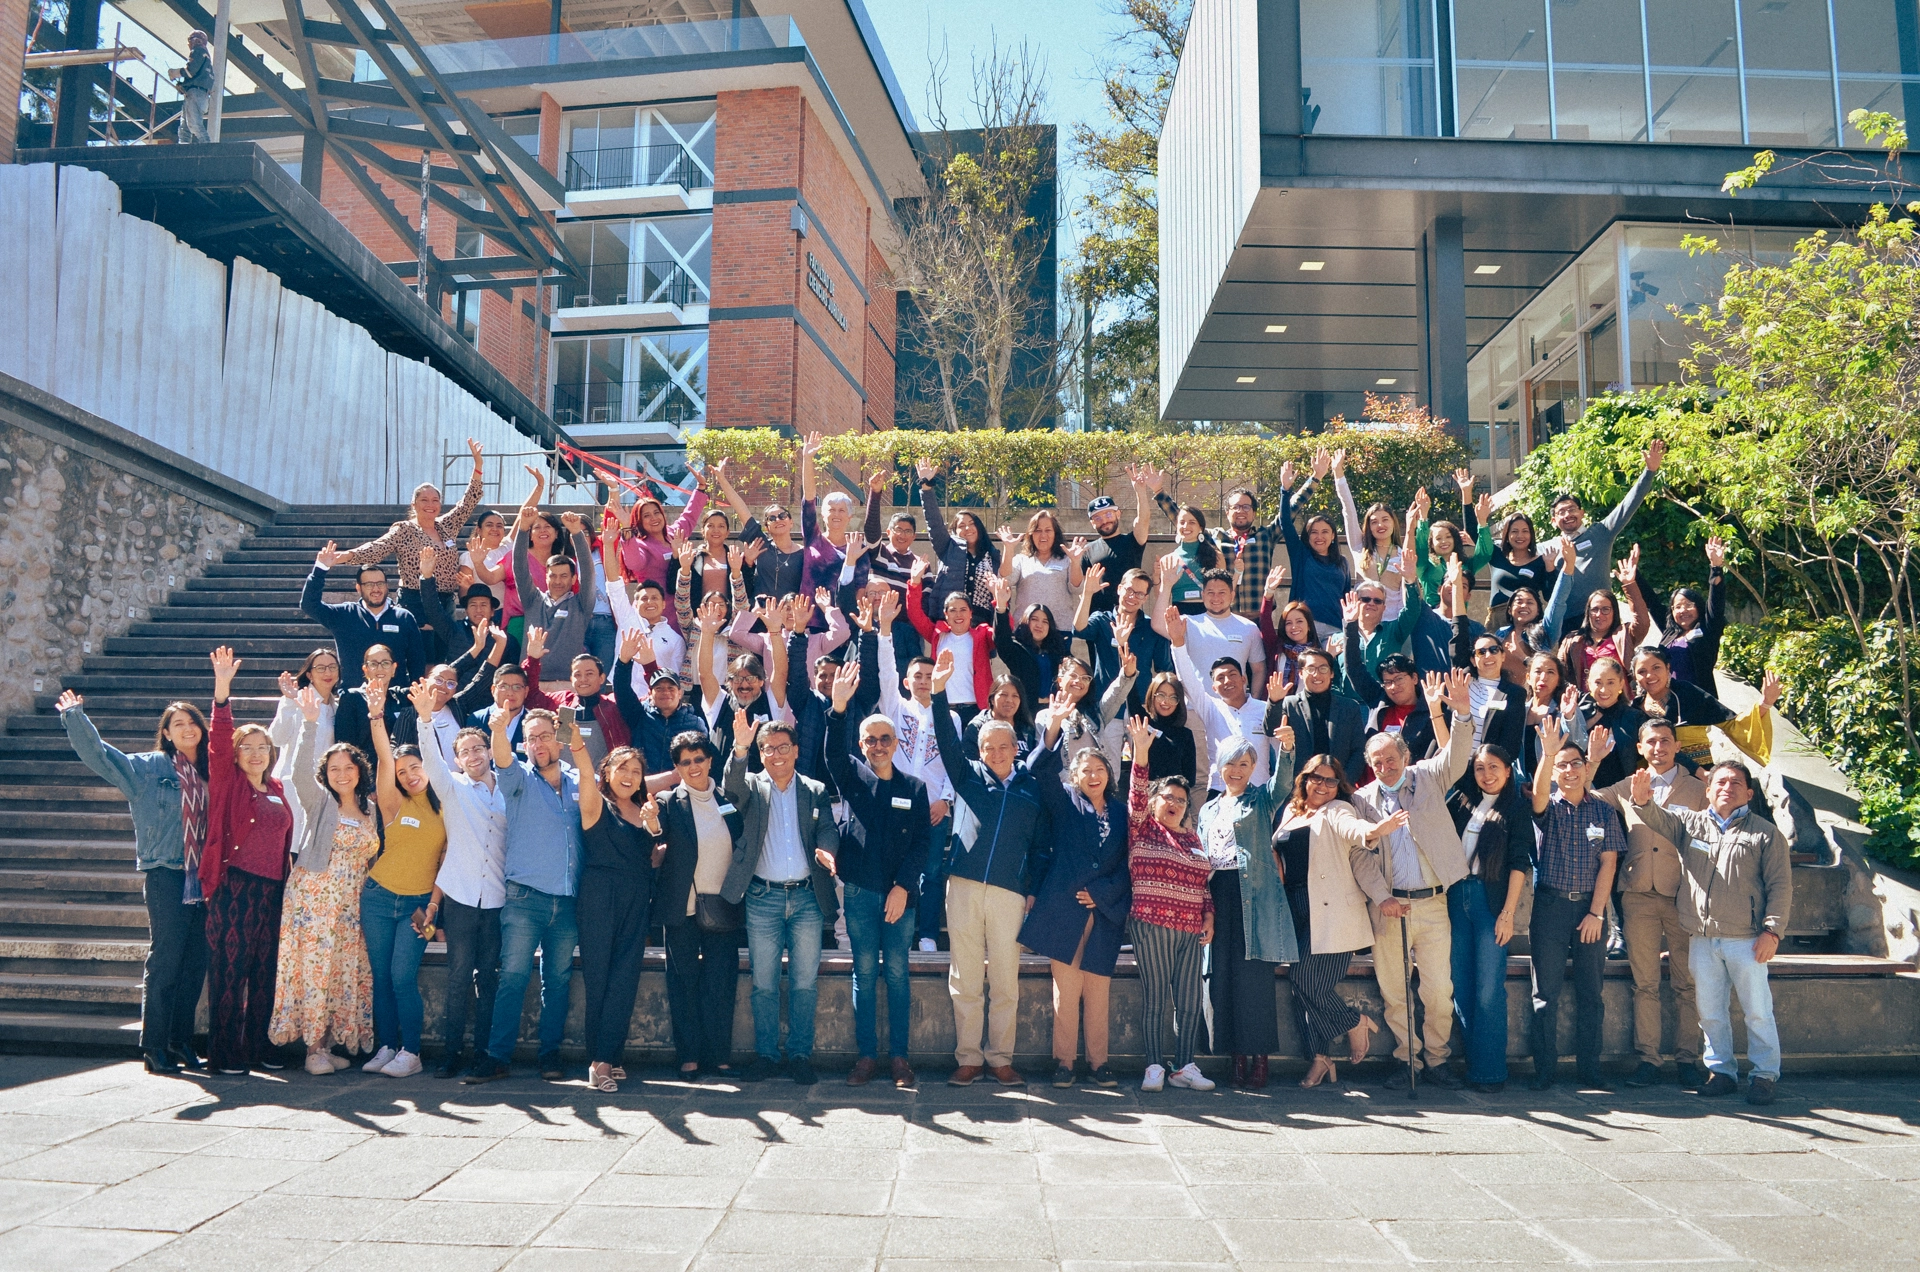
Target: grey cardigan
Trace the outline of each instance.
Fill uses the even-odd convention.
[[[304,870],[324,873],[328,868],[340,817],[337,799],[318,783],[315,756],[317,723],[303,719],[292,757],[290,778],[293,790],[306,815],[304,831],[296,854],[296,863]]]

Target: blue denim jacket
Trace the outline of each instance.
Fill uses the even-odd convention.
[[[172,757],[159,750],[129,755],[104,742],[82,708],[74,707],[61,714],[70,742],[81,761],[127,797],[134,821],[137,870],[145,871],[160,867],[185,869],[181,795]]]

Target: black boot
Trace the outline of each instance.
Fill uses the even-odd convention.
[[[147,1051],[142,1053],[146,1071],[153,1074],[176,1075],[180,1072],[180,1067],[163,1052]]]

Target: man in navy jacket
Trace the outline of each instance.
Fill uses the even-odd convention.
[[[1050,820],[1031,771],[1015,763],[1016,749],[1012,727],[997,721],[982,728],[979,735],[980,761],[967,761],[944,691],[954,671],[951,650],[941,652],[933,674],[932,712],[941,762],[955,791],[957,804],[946,895],[951,962],[950,990],[956,1015],[956,1069],[949,1083],[968,1086],[986,1069],[1004,1086],[1022,1086],[1025,1080],[1011,1065],[1018,1003],[1018,933],[1050,861]],[[983,1023],[982,1007],[990,987],[992,1009]],[[988,1042],[980,1047],[984,1022]]]
[[[304,586],[299,608],[305,615],[327,628],[335,640],[343,689],[358,688],[363,682],[362,663],[370,646],[385,645],[392,653],[396,665],[392,683],[404,689],[425,674],[427,663],[424,641],[414,615],[389,599],[389,585],[384,569],[376,564],[361,567],[356,585],[357,600],[331,604],[322,600],[329,572],[341,554],[331,540],[320,551]]]

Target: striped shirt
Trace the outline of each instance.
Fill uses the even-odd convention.
[[[1213,870],[1197,834],[1186,830],[1168,830],[1149,814],[1147,792],[1152,782],[1145,765],[1137,764],[1132,767],[1129,794],[1129,869],[1133,889],[1130,918],[1183,932],[1201,933],[1213,909],[1208,881]]]

